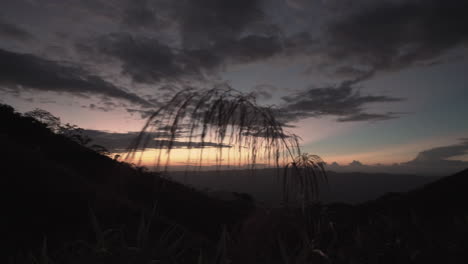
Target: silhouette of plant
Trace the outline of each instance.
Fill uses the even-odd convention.
[[[96,144],[94,144],[90,146],[90,148],[99,153],[103,155],[109,156],[111,154],[108,149],[103,146]]]
[[[237,165],[242,166],[250,163],[252,169],[259,159],[269,164],[278,167],[300,153],[298,137],[283,130],[283,124],[276,119],[274,108],[259,106],[252,95],[245,95],[224,84],[207,90],[185,89],[174,95],[172,99],[155,111],[148,119],[141,132],[130,148],[130,158],[135,158],[136,151],[147,148],[153,148],[158,150],[156,161],[158,167],[162,164],[168,165],[170,161],[170,151],[177,146],[178,141],[183,141],[186,145],[189,153],[187,159],[188,163],[192,163],[190,157],[191,150],[195,148],[200,150],[198,164],[203,165],[204,149],[210,147],[216,148],[216,164],[220,165],[223,161],[229,164],[232,156],[236,156]],[[155,140],[149,136],[155,131],[168,131],[168,140]],[[165,164],[162,156],[163,152],[167,153]]]
[[[60,118],[53,115],[49,112],[45,110],[37,108],[36,109],[28,112],[24,113],[24,116],[32,118],[41,123],[51,130],[56,133],[60,131],[61,127],[61,123]]]
[[[158,169],[163,163],[166,171],[170,161],[170,155],[171,151],[179,140],[183,140],[187,146],[188,151],[187,164],[191,161],[190,157],[192,148],[199,148],[199,156],[198,165],[203,166],[204,149],[208,147],[216,147],[216,158],[215,162],[217,166],[226,161],[229,167],[231,157],[237,155],[235,163],[240,167],[249,163],[250,169],[254,169],[259,159],[270,166],[278,168],[285,165],[284,184],[286,201],[295,183],[303,204],[315,197],[318,190],[318,174],[325,178],[322,160],[318,156],[305,154],[301,155],[299,144],[299,137],[284,130],[283,125],[276,117],[276,110],[272,107],[259,106],[256,102],[254,96],[249,94],[245,95],[225,84],[207,90],[185,89],[174,95],[172,99],[155,111],[148,119],[141,132],[130,148],[128,157],[135,159],[136,151],[147,148],[157,149],[156,163]],[[161,131],[168,131],[168,140],[156,140],[148,135]],[[166,161],[162,161],[164,151],[166,155]]]
[[[57,133],[65,136],[80,144],[81,145],[85,146],[91,142],[92,140],[91,138],[84,134],[83,129],[75,125],[74,125],[67,123],[64,125],[60,125],[60,127]]]
[[[307,203],[313,202],[318,200],[319,190],[319,180],[327,183],[327,179],[324,167],[324,162],[319,156],[306,153],[303,153],[295,158],[294,160],[285,166],[283,178],[283,188],[284,200],[286,203],[299,201],[304,209]]]
[[[40,123],[44,125],[53,132],[67,137],[80,144],[81,145],[86,146],[92,142],[91,138],[84,134],[84,130],[76,125],[68,123],[64,124],[61,124],[60,118],[55,116],[49,112],[42,109],[36,108],[35,110],[24,113],[24,116],[31,118]],[[101,154],[106,155],[110,154],[108,150],[104,147],[99,145],[93,144],[90,148]]]
[[[13,114],[15,112],[14,108],[9,105],[0,103],[0,113],[4,113]]]
[[[187,146],[188,152],[187,163],[189,163],[191,150],[196,147],[200,149],[198,164],[200,167],[203,163],[204,147],[215,147],[217,153],[215,162],[218,166],[226,159],[229,166],[231,157],[236,155],[238,167],[249,163],[253,170],[258,160],[277,168],[285,165],[284,184],[284,196],[286,201],[289,197],[292,189],[297,190],[303,204],[313,199],[318,191],[318,175],[325,179],[324,162],[316,155],[300,154],[299,137],[284,130],[281,122],[277,120],[275,108],[259,106],[252,95],[245,95],[225,84],[207,90],[202,90],[186,89],[179,92],[170,100],[154,112],[148,119],[141,132],[132,145],[128,157],[135,158],[136,151],[147,148],[157,148],[156,167],[159,168],[161,164],[165,164],[165,170],[170,162],[170,152],[175,147],[178,140],[184,140]],[[169,131],[169,140],[155,140],[147,135],[157,131]],[[166,151],[166,161],[162,161],[162,153]]]

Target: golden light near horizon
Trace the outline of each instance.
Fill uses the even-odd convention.
[[[290,160],[278,159],[278,163],[265,151],[261,151],[256,154],[256,157],[252,157],[251,151],[243,147],[232,145],[233,146],[215,147],[209,147],[187,148],[187,147],[171,149],[169,152],[167,148],[155,149],[157,148],[150,148],[136,151],[130,154],[122,152],[116,153],[112,153],[112,155],[121,155],[126,162],[137,164],[156,170],[162,170],[187,169],[199,167],[230,168],[234,169],[241,168],[248,168],[269,167],[284,166]]]

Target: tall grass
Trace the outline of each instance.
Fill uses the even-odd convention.
[[[283,189],[284,201],[287,203],[291,203],[300,202],[302,208],[306,208],[306,203],[315,201],[319,199],[319,186],[320,180],[328,184],[323,161],[319,156],[306,153],[304,153],[296,157],[295,157],[293,161],[287,164],[284,169],[283,180]]]
[[[260,106],[256,102],[253,96],[243,94],[226,85],[218,85],[211,89],[205,90],[185,89],[175,94],[173,98],[156,110],[148,119],[140,134],[130,148],[130,156],[134,158],[137,150],[151,148],[159,150],[155,161],[157,166],[167,166],[170,162],[170,152],[181,143],[189,150],[187,159],[190,163],[190,154],[195,148],[200,152],[198,164],[204,164],[203,152],[206,148],[212,147],[217,149],[216,162],[217,166],[223,161],[240,165],[249,164],[254,166],[260,158],[270,164],[278,166],[282,160],[286,161],[300,153],[298,137],[283,130],[283,124],[276,119],[273,108]],[[151,137],[157,132],[166,132],[166,138],[155,140]],[[236,151],[236,160],[231,160],[231,154]],[[163,152],[167,153],[166,160],[161,160]]]
[[[216,154],[215,163],[218,167],[222,164],[232,165],[245,168],[254,169],[260,160],[266,166],[279,168],[286,166],[287,175],[294,179],[285,181],[285,198],[289,196],[291,184],[299,184],[300,192],[306,200],[310,199],[317,190],[318,186],[317,169],[321,169],[320,173],[323,177],[323,163],[318,156],[302,155],[299,144],[299,137],[282,129],[284,124],[277,119],[278,109],[258,105],[254,96],[242,93],[223,83],[207,90],[185,89],[177,93],[150,116],[140,133],[131,146],[127,158],[141,160],[142,150],[149,149],[156,149],[155,165],[158,170],[166,171],[170,165],[171,151],[183,145],[187,150],[187,164],[193,164],[191,157],[195,148],[199,152],[196,164],[200,167],[207,162],[204,151],[207,147],[215,148]],[[155,134],[164,134],[165,138],[154,138]]]

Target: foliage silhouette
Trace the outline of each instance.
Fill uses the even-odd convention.
[[[304,209],[307,203],[319,200],[319,181],[327,182],[327,179],[323,161],[319,156],[306,153],[303,153],[295,158],[292,162],[288,163],[285,167],[283,177],[283,193],[284,197],[283,199],[286,203],[293,202],[297,202],[301,203],[301,207]]]
[[[230,165],[232,154],[237,153],[236,162],[239,166],[250,164],[253,169],[260,158],[270,165],[278,166],[285,163],[300,153],[298,137],[283,130],[283,125],[275,117],[275,110],[271,107],[262,107],[257,104],[253,95],[245,95],[225,84],[206,90],[199,90],[188,88],[177,93],[166,103],[154,112],[148,119],[140,134],[129,149],[131,158],[135,158],[136,151],[140,149],[151,148],[159,149],[156,159],[156,167],[164,166],[166,169],[170,161],[170,153],[173,148],[176,139],[182,139],[186,141],[189,152],[187,159],[189,164],[191,150],[198,146],[200,150],[198,165],[203,165],[203,155],[204,149],[208,146],[207,142],[215,142],[217,150],[215,164],[220,165],[225,157]],[[169,131],[169,136],[168,140],[153,141],[148,135],[156,131]],[[167,154],[166,161],[162,160],[163,151]],[[154,142],[158,145],[150,145]]]
[[[24,112],[24,116],[33,118],[34,119],[43,124],[48,128],[54,132],[58,133],[61,129],[61,123],[60,118],[57,117],[53,115],[49,112],[45,110],[37,108],[33,110],[25,113]]]
[[[240,167],[250,164],[249,169],[254,169],[259,160],[268,165],[278,168],[285,165],[284,184],[284,197],[287,202],[291,187],[299,190],[302,205],[317,198],[319,180],[326,179],[323,161],[318,156],[305,154],[301,155],[298,135],[286,132],[283,128],[284,124],[276,119],[277,113],[274,107],[264,107],[257,104],[254,96],[250,94],[246,95],[225,84],[221,84],[207,90],[199,90],[188,88],[176,93],[172,98],[153,113],[130,148],[128,157],[135,159],[137,150],[148,148],[157,148],[156,161],[156,168],[164,167],[164,171],[169,167],[172,148],[177,140],[186,140],[188,149],[187,164],[190,164],[192,150],[195,146],[199,148],[199,156],[198,165],[201,166],[207,161],[203,159],[206,142],[215,142],[216,154],[215,163],[218,167],[223,163],[231,167],[231,157],[235,156],[233,163]],[[158,131],[169,131],[169,140],[153,140],[150,135]],[[167,157],[162,161],[164,151]]]

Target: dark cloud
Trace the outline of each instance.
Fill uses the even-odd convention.
[[[170,42],[177,43],[177,48],[160,38],[153,39],[134,37],[109,40],[105,46],[117,46],[113,48],[105,48],[103,52],[119,58],[124,62],[124,71],[138,82],[158,82],[162,77],[171,79],[182,74],[199,77],[201,72],[216,69],[225,62],[244,63],[266,59],[275,54],[286,56],[293,56],[321,55],[321,61],[312,61],[313,66],[328,71],[346,79],[350,79],[364,75],[369,78],[378,71],[389,70],[398,70],[419,62],[425,65],[430,64],[450,49],[467,43],[468,31],[467,20],[468,2],[461,0],[446,1],[440,0],[375,1],[362,0],[357,2],[343,1],[329,1],[320,5],[335,10],[338,15],[325,16],[324,31],[312,38],[314,32],[300,31],[292,33],[273,21],[265,12],[267,4],[273,6],[278,4],[257,0],[184,0],[180,1],[160,0],[121,0],[111,5],[101,1],[86,1],[82,4],[116,21],[121,21],[128,26],[145,27],[156,32],[163,32],[169,24],[173,35]],[[305,1],[287,1],[289,5],[313,8],[315,5],[305,5]],[[147,52],[148,58],[142,56]]]
[[[101,37],[98,42],[98,48],[100,52],[106,55],[114,57],[122,61],[122,65],[123,73],[129,75],[134,81],[142,83],[153,83],[163,81],[178,81],[183,78],[188,78],[202,80],[209,74],[214,73],[227,63],[247,63],[268,58],[273,56],[282,50],[281,44],[277,38],[272,36],[264,36],[250,35],[234,40],[217,43],[206,49],[175,49],[153,38],[141,37],[135,37],[128,34],[112,34],[110,35]],[[89,47],[86,52],[90,51]]]
[[[154,112],[155,111],[149,110],[135,109],[127,108],[126,111],[131,114],[139,114],[142,119],[145,119],[151,116]]]
[[[351,166],[363,166],[363,165],[360,161],[354,160],[348,165]]]
[[[124,99],[136,104],[144,106],[151,106],[148,102],[135,94],[127,92],[118,88],[112,84],[95,75],[90,74],[81,68],[49,60],[30,54],[24,54],[16,53],[0,49],[0,84],[9,89],[18,90],[21,88],[26,88],[44,91],[66,92],[81,95],[101,95],[107,97],[119,99]]]
[[[116,133],[111,132],[96,130],[84,130],[83,133],[88,136],[92,139],[94,144],[97,144],[106,147],[109,151],[113,152],[126,151],[130,147],[132,143],[138,136],[140,132]],[[161,132],[159,133],[152,133],[151,137],[155,138],[159,137],[166,138],[170,137],[170,134],[166,132]]]
[[[397,118],[401,115],[399,113],[387,112],[388,113],[381,114],[361,113],[351,114],[343,117],[339,117],[337,120],[340,122],[362,121],[382,121]]]
[[[236,39],[246,30],[247,26],[263,18],[263,14],[260,4],[261,0],[228,0],[224,1],[212,0],[186,0],[181,2],[180,6],[177,6],[177,13],[180,17],[181,33],[183,40],[184,48],[207,48],[213,45],[213,43],[220,43]]]
[[[84,8],[92,14],[132,27],[144,27],[155,32],[167,29],[166,27],[176,27],[183,43],[184,48],[194,49],[205,48],[212,45],[213,42],[220,42],[237,38],[254,24],[263,21],[262,0],[227,0],[223,1],[213,0],[182,0],[178,1],[168,0],[117,0],[112,2],[101,0],[82,0],[79,5]]]
[[[447,159],[466,154],[468,153],[468,139],[462,139],[462,142],[458,144],[434,148],[420,152],[416,158],[411,163],[428,162],[434,162],[447,161]]]
[[[164,79],[174,80],[182,74],[191,75],[190,69],[185,70],[183,63],[178,55],[168,46],[155,39],[143,37],[137,38],[127,34],[113,34],[108,36],[102,37],[99,41],[99,51],[107,55],[113,56],[122,61],[122,65],[123,73],[131,76],[134,81],[144,83],[151,83],[160,81]]]
[[[149,34],[138,34],[134,31],[130,33],[119,32],[98,37],[96,41],[87,42],[79,41],[76,45],[78,50],[95,58],[98,53],[118,59],[122,62],[122,72],[131,77],[133,81],[140,83],[177,82],[184,80],[206,80],[207,76],[212,77],[228,64],[238,64],[264,60],[282,52],[285,46],[276,26],[268,22],[264,17],[260,0],[229,0],[225,1],[211,0],[188,0],[178,1],[158,0],[152,1],[146,0],[130,1],[122,0],[113,6],[117,13],[122,13],[120,17],[109,17],[115,21],[122,19],[123,23],[130,26],[143,27],[156,33],[160,33],[170,27],[171,37]],[[95,11],[102,14],[107,11]],[[103,3],[99,6],[107,6]]]
[[[104,112],[108,112],[114,109],[114,107],[110,106],[102,106],[94,104],[88,104],[90,105],[85,106],[87,105],[82,106],[82,108],[87,108],[93,110],[103,111]]]
[[[263,60],[271,57],[282,52],[283,48],[281,41],[275,36],[268,36],[248,35],[248,36],[235,40],[225,43],[221,43],[213,47],[216,54],[220,57],[223,55],[229,60],[235,63],[247,63],[255,61]]]
[[[308,55],[317,56],[313,62],[314,66],[321,72],[345,81],[336,87],[312,88],[297,94],[284,97],[286,103],[284,115],[287,119],[295,119],[304,117],[330,115],[337,116],[339,122],[369,120],[376,121],[396,118],[401,114],[392,112],[382,113],[367,113],[364,108],[368,103],[377,103],[394,102],[402,99],[385,96],[360,95],[353,86],[372,77],[377,73],[383,71],[395,71],[410,67],[417,64],[428,65],[437,61],[449,50],[468,43],[468,15],[468,2],[459,0],[450,1],[434,0],[409,0],[407,1],[363,1],[351,8],[347,2],[336,2],[335,5],[348,6],[349,11],[343,11],[326,25],[322,40],[318,42],[312,38],[310,34],[303,32],[290,37],[285,43],[285,50],[287,55]]]
[[[304,91],[291,96],[286,96],[282,99],[287,103],[282,108],[287,118],[316,117],[329,115],[338,117],[338,121],[342,122],[351,121],[373,121],[390,119],[396,117],[396,113],[374,114],[366,113],[364,108],[367,104],[374,103],[397,102],[403,99],[386,96],[363,95],[357,90],[352,87],[350,82],[345,82],[337,87],[313,88]]]
[[[287,5],[306,12],[314,6],[329,6],[337,13],[325,14],[315,20],[324,24],[314,28],[311,24],[300,26],[285,17],[292,14],[287,10],[269,13],[279,3],[259,0],[180,0],[120,0],[114,1],[92,0],[74,1],[63,2],[90,15],[90,19],[80,20],[88,31],[78,26],[76,32],[70,31],[68,41],[82,41],[76,45],[81,52],[103,60],[82,60],[100,65],[117,61],[121,63],[122,73],[139,84],[182,84],[178,81],[206,80],[213,78],[228,65],[264,62],[273,57],[289,58],[300,57],[302,63],[310,55],[309,64],[333,75],[336,86],[308,89],[302,92],[286,96],[283,116],[295,119],[304,117],[330,115],[336,116],[338,121],[385,120],[398,117],[399,112],[369,113],[365,110],[368,104],[394,102],[401,99],[385,96],[361,95],[354,85],[373,76],[380,71],[390,71],[402,69],[420,63],[427,65],[434,63],[448,50],[466,44],[468,39],[467,2],[459,0],[447,1],[438,0],[338,1],[329,1],[325,4],[311,4],[307,1],[287,0]],[[34,89],[74,92],[78,94],[94,93],[127,100],[144,105],[153,104],[149,99],[143,99],[77,67],[42,59],[37,57],[17,54],[28,67],[13,66],[25,73],[25,79],[12,73],[16,69],[8,69],[2,65],[2,71],[11,70],[0,77],[2,83],[17,84]],[[26,40],[29,34],[16,26],[0,21],[0,33],[18,39]],[[264,89],[256,89],[256,97],[263,99],[272,99],[275,92]],[[129,112],[147,115],[146,111],[127,108]],[[95,31],[89,31],[90,24],[97,21],[103,24],[96,24]],[[83,38],[90,38],[94,40],[83,43]],[[123,30],[114,34],[106,34],[114,30]],[[312,22],[295,17],[306,24]],[[46,54],[51,55],[52,50],[45,50]],[[340,84],[340,80],[352,80]]]
[[[331,59],[332,63],[345,61],[350,65],[360,65],[361,69],[349,66],[345,69],[338,69],[349,73],[354,70],[367,72],[400,70],[415,64],[434,60],[452,48],[466,44],[468,40],[468,2],[464,0],[445,1],[441,0],[409,0],[407,1],[373,1],[350,15],[335,21],[329,25],[325,36],[328,40],[325,45],[326,52]]]
[[[311,34],[307,32],[300,32],[291,35],[282,39],[284,47],[284,56],[289,57],[293,57],[302,56],[300,57],[311,55],[321,54],[325,51],[319,39],[313,38]]]
[[[95,130],[84,130],[83,133],[91,138],[93,144],[97,144],[103,146],[112,152],[123,152],[127,151],[139,134],[139,132],[117,133]],[[147,148],[150,149],[167,148],[171,134],[167,131],[156,131],[158,132],[146,133],[145,137],[153,138],[149,143]],[[217,143],[211,142],[192,142],[190,145],[192,148],[215,147],[219,148],[222,147],[231,147],[226,145],[221,145]],[[173,148],[187,148],[189,145],[189,142],[175,140],[173,143]],[[176,138],[180,138],[183,135],[179,134]]]
[[[127,3],[126,2],[126,7],[123,14],[122,21],[123,23],[133,27],[153,26],[157,23],[157,19],[154,8],[150,5],[149,0],[133,0]]]
[[[259,84],[261,85],[256,85],[253,89],[253,94],[256,98],[268,100],[272,98],[273,96],[272,94],[273,92],[278,90],[278,88],[274,86],[266,84]]]
[[[30,41],[34,39],[34,36],[28,32],[21,28],[16,25],[11,24],[5,21],[0,18],[0,36],[4,38],[9,38],[20,41]]]

